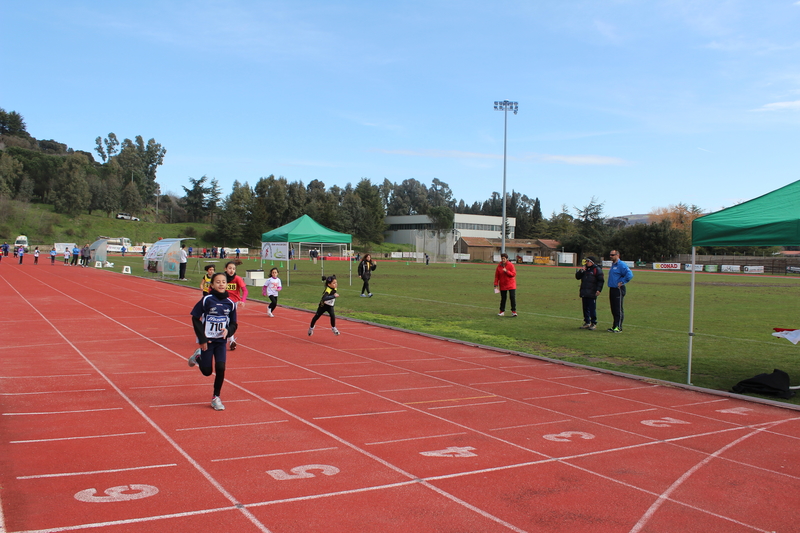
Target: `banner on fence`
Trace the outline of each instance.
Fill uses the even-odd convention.
[[[743,267],[745,273],[765,273],[765,267],[763,266],[754,266],[746,265]]]
[[[678,263],[653,263],[653,269],[662,270],[680,270],[682,264]]]
[[[741,271],[740,265],[721,265],[721,272],[730,273],[737,273]]]
[[[697,273],[699,270],[699,272],[703,271],[703,269],[704,265],[698,264],[696,264],[694,269]],[[692,264],[687,262],[684,266],[685,270],[690,271],[692,270]]]
[[[289,254],[289,242],[262,242],[261,258],[264,260],[288,260]]]

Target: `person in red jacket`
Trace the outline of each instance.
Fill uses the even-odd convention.
[[[499,291],[501,296],[499,316],[504,316],[507,296],[510,296],[510,302],[512,317],[517,317],[516,306],[516,272],[514,264],[508,261],[508,253],[501,253],[501,261],[496,268],[494,286],[497,292]]]
[[[243,308],[248,296],[247,286],[242,278],[236,274],[236,262],[230,261],[225,264],[226,283],[227,281],[226,289],[228,293],[228,298],[233,301],[237,309]],[[236,338],[232,333],[229,338],[231,351],[235,350],[237,345]]]

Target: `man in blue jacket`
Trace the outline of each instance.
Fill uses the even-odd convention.
[[[626,293],[626,285],[633,279],[633,274],[627,264],[622,261],[618,250],[612,250],[610,253],[612,264],[608,272],[608,281],[610,305],[613,318],[613,327],[608,329],[609,332],[618,333],[622,331],[622,325],[624,317],[623,304],[624,297]]]

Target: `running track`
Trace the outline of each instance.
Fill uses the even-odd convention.
[[[643,532],[800,532],[800,411],[628,378],[346,320],[339,321],[340,336],[331,335],[324,315],[311,338],[306,335],[310,313],[279,307],[273,320],[265,317],[265,305],[253,302],[240,313],[240,345],[229,357],[222,413],[209,408],[213,382],[185,364],[194,347],[188,312],[200,294],[196,290],[91,268],[15,264],[5,258],[0,265],[3,293],[0,393],[0,531],[199,532]]]

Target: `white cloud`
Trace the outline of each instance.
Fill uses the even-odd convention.
[[[763,105],[763,106],[754,111],[782,111],[786,110],[791,111],[800,111],[800,100],[796,100],[797,101],[777,102]]]

